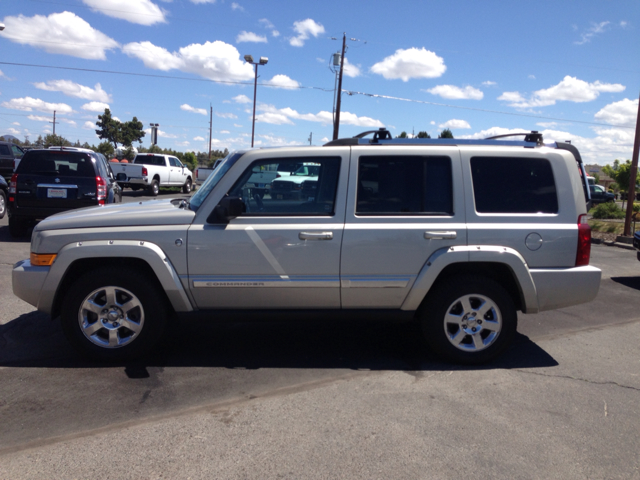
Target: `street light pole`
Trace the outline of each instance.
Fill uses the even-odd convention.
[[[341,58],[339,76],[337,96],[335,120],[333,134],[333,140],[338,139],[340,118],[341,100],[341,95],[343,75],[344,65],[344,58],[346,46],[346,31],[343,35],[343,41]]]
[[[269,62],[267,57],[260,57],[259,62],[254,62],[252,55],[245,55],[244,58],[246,62],[255,66],[254,94],[253,101],[253,109],[252,126],[251,147],[254,148],[255,119],[256,113],[256,101],[257,87],[258,69],[258,65],[265,65]]]

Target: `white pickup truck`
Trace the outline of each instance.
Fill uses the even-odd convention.
[[[160,154],[143,153],[137,155],[132,163],[110,163],[111,167],[118,183],[123,187],[129,187],[135,190],[143,188],[148,189],[151,195],[157,196],[160,186],[181,186],[184,193],[190,193],[193,182],[193,174],[187,167],[183,165],[177,157]]]

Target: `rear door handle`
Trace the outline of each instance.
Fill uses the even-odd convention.
[[[333,232],[300,232],[298,236],[300,240],[329,240],[333,239]]]
[[[457,239],[457,231],[427,231],[423,234],[425,239]]]

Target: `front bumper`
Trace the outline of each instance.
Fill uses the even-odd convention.
[[[32,266],[29,259],[17,262],[14,266],[12,272],[12,282],[13,292],[15,295],[33,306],[38,307],[41,291],[51,267],[37,266]]]

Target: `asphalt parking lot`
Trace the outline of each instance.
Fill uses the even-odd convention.
[[[6,216],[0,223],[0,478],[275,478],[640,478],[640,265],[633,251],[594,244],[591,263],[604,271],[600,292],[592,303],[552,312],[519,316],[519,334],[513,347],[494,364],[478,368],[462,368],[440,363],[425,351],[415,325],[336,321],[248,323],[201,319],[184,322],[173,332],[169,349],[141,362],[109,366],[82,360],[67,344],[57,323],[11,294],[11,265],[29,255],[29,242],[9,238]],[[144,193],[126,191],[125,202],[145,199]],[[162,191],[161,197],[182,195]]]

